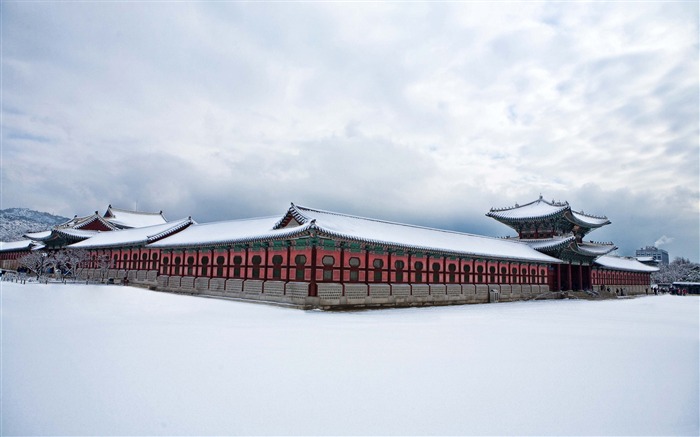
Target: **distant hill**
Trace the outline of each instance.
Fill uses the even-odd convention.
[[[44,212],[37,211],[25,208],[9,208],[0,211],[0,241],[15,241],[23,239],[22,234],[29,232],[35,232],[47,230],[56,225],[66,222],[69,218],[54,215]]]

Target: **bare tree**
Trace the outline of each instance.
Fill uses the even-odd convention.
[[[44,275],[46,269],[48,265],[47,258],[47,254],[42,252],[34,251],[18,260],[19,264],[25,267],[31,271],[36,275],[37,280],[40,280]]]
[[[64,282],[64,276],[66,257],[64,253],[60,251],[55,251],[46,255],[46,262],[48,266],[53,270],[54,276]]]
[[[66,259],[64,266],[66,276],[69,275],[76,278],[80,269],[82,268],[84,263],[90,259],[90,255],[87,250],[83,249],[71,248],[73,249],[68,249],[63,252]]]
[[[676,258],[668,265],[661,265],[659,271],[652,273],[652,279],[657,283],[662,283],[669,284],[675,282],[700,282],[700,264],[692,262],[684,258]]]
[[[97,256],[97,257],[93,259],[100,274],[101,281],[104,282],[108,273],[109,269],[111,269],[113,265],[113,261],[108,254],[102,254]]]

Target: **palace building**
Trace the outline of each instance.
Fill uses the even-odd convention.
[[[324,308],[458,304],[556,297],[559,290],[587,290],[592,294],[648,294],[650,290],[650,272],[657,270],[634,260],[606,255],[616,248],[612,243],[598,243],[582,240],[586,234],[609,223],[609,219],[573,211],[567,203],[547,202],[541,198],[533,202],[510,208],[492,209],[487,215],[513,228],[518,237],[496,238],[367,218],[293,205],[281,216],[196,224],[191,218],[169,222],[160,214],[132,212],[109,207],[107,213],[74,219],[49,231],[26,235],[35,246],[24,250],[51,250],[86,249],[93,255],[82,274],[87,278],[109,277],[113,281],[124,281],[165,291],[290,304],[306,308]],[[98,272],[97,258],[110,260],[106,272]],[[0,260],[9,252],[0,247]]]

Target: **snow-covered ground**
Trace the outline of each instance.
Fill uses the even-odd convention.
[[[155,292],[135,288],[114,286],[2,284],[2,435],[156,435],[160,434],[391,435],[544,434],[577,435],[697,435],[699,431],[699,299],[694,297],[659,296],[611,301],[548,301],[334,313],[292,309]]]

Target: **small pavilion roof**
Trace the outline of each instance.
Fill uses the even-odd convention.
[[[151,226],[165,224],[167,221],[161,211],[156,213],[132,211],[113,207],[109,205],[107,210],[104,215],[105,219],[114,225],[120,228],[134,228]]]
[[[493,208],[485,215],[495,219],[517,230],[523,225],[532,222],[539,222],[547,220],[555,220],[561,223],[568,223],[564,228],[574,229],[575,228],[579,229],[578,233],[584,235],[591,230],[611,223],[606,216],[596,216],[572,210],[568,202],[545,201],[541,195],[538,200],[522,205],[517,204],[513,207],[501,208]]]
[[[159,225],[119,230],[107,232],[98,232],[89,238],[69,246],[72,248],[89,248],[93,249],[120,246],[130,246],[147,244],[173,234],[184,229],[194,223],[191,218],[187,218]]]
[[[117,227],[106,220],[96,212],[88,216],[78,217],[77,214],[74,218],[67,221],[54,227],[54,229],[81,229],[87,227],[91,224],[97,221],[103,227],[107,230],[115,230],[119,228]]]
[[[551,203],[546,201],[540,196],[538,200],[522,205],[517,204],[513,207],[501,208],[492,208],[486,215],[490,217],[507,221],[528,221],[534,219],[540,219],[554,217],[562,214],[566,211],[571,209],[567,201],[562,203],[552,201]]]
[[[655,272],[659,270],[658,268],[647,265],[640,262],[634,259],[607,255],[603,255],[595,260],[595,264],[609,269],[629,271],[642,272]]]

